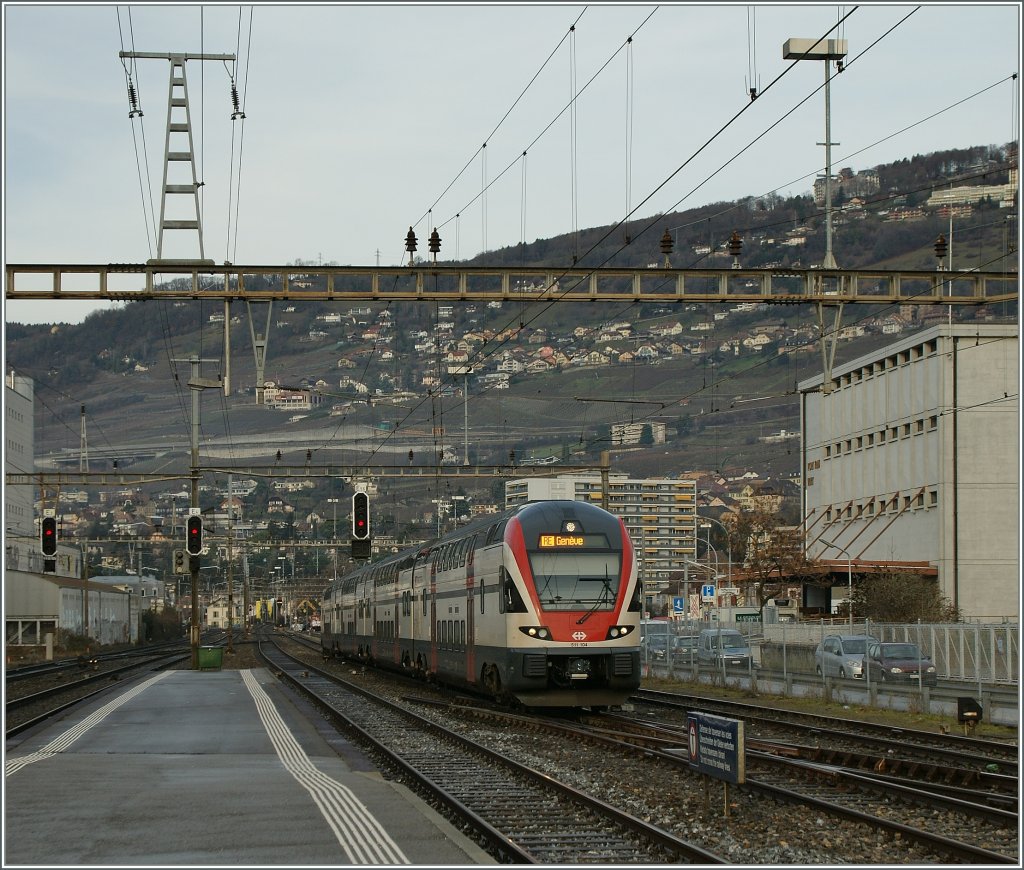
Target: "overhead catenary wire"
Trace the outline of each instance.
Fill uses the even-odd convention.
[[[146,210],[146,198],[147,186],[144,179],[148,180],[150,176],[146,146],[143,115],[141,108],[136,115],[133,110],[129,115],[131,122],[138,118],[140,130],[140,134],[136,134],[134,122],[132,126],[132,137],[139,183],[147,246],[152,258],[156,235],[156,218],[152,192],[152,184],[148,185],[149,201],[149,214]],[[138,73],[137,61],[132,57],[130,65],[121,60],[130,94],[134,89],[138,102],[130,107],[134,109],[141,106],[141,83]],[[125,50],[124,40],[119,7],[115,7],[121,50]],[[128,24],[131,47],[134,54],[134,33],[131,18],[131,8],[127,7]],[[139,139],[141,135],[142,142],[142,165],[139,159]],[[150,235],[152,225],[153,236]],[[146,170],[143,174],[143,164]]]
[[[513,160],[489,181],[488,188],[492,187],[541,140],[555,125],[564,114],[572,110],[572,103],[567,102],[551,119],[530,141],[522,153]],[[591,76],[584,85],[576,90],[576,102],[610,65],[618,55],[629,44],[627,40],[635,38],[642,28],[651,20],[657,8],[647,15],[644,19],[602,64]],[[459,210],[459,214],[475,203],[481,194],[477,194]],[[438,223],[438,227],[443,228],[458,215]]]
[[[651,198],[654,194],[663,187],[691,161],[696,154],[694,154],[658,186],[644,201],[645,202]],[[749,103],[744,108],[730,119],[730,121],[711,137],[696,153],[700,153],[702,151],[725,129],[743,113],[749,105]],[[794,60],[790,65],[771,82],[765,90],[766,91],[774,85],[795,66],[798,60]],[[619,226],[631,215],[626,215],[626,217],[621,221],[610,229],[599,241],[592,246],[591,250],[595,249],[600,242],[603,241]],[[542,307],[541,311],[536,314],[535,317],[540,316],[541,313],[557,301],[558,300],[552,300]],[[856,7],[841,18],[841,22],[844,20],[856,11]],[[491,355],[499,350],[503,343],[489,351],[488,356]],[[821,86],[820,86],[807,96],[803,102],[819,90]],[[571,291],[571,286],[563,292],[562,296],[564,296]],[[886,32],[886,34],[891,33],[897,25],[895,25]],[[644,231],[648,230],[655,222],[651,222],[645,229]],[[875,40],[871,45],[873,46],[877,44],[879,40]],[[640,203],[633,211],[635,211],[644,203]],[[827,37],[829,31],[826,32],[821,38]],[[862,56],[866,52],[861,52],[858,58]],[[905,20],[909,15],[903,18],[900,23]],[[829,28],[830,32],[833,28]],[[757,139],[754,140],[756,143]]]
[[[541,65],[492,130],[489,135],[484,138],[484,143],[491,140],[507,119],[550,62],[569,35],[569,31],[566,31]],[[480,145],[467,160],[463,167],[448,184],[429,207],[428,212],[434,209],[474,162],[480,153]],[[580,21],[587,10],[585,8],[576,18],[573,23],[573,27]],[[426,214],[411,224],[414,228],[420,226]]]

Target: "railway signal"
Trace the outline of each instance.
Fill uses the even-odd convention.
[[[198,515],[192,515],[187,518],[186,529],[186,548],[189,555],[196,556],[201,555],[203,548],[203,524],[202,517]]]
[[[57,555],[57,542],[58,538],[57,521],[54,516],[45,516],[41,518],[40,529],[40,546],[42,554],[49,557]]]
[[[355,492],[352,497],[352,537],[357,540],[368,540],[370,536],[369,507],[369,498],[366,492]]]

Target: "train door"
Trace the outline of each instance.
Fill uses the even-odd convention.
[[[466,615],[465,658],[465,680],[471,684],[476,682],[475,626],[475,611],[474,604],[476,592],[475,587],[475,549],[476,535],[469,539],[465,563],[466,573]]]
[[[435,674],[439,671],[439,654],[438,645],[440,641],[438,629],[436,593],[437,580],[436,576],[437,568],[437,558],[431,559],[430,580],[430,654],[429,665],[430,673]]]
[[[390,628],[391,640],[393,651],[393,660],[395,664],[400,664],[401,660],[401,648],[400,621],[402,610],[402,596],[399,591],[396,577],[392,597],[392,601],[394,612]]]

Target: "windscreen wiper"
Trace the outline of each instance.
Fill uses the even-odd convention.
[[[603,585],[602,594],[591,608],[577,620],[577,625],[582,625],[600,606],[606,602],[611,591],[610,582],[606,572],[605,577],[600,579]],[[579,578],[582,580],[591,578]]]

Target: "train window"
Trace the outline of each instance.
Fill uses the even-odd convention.
[[[620,580],[620,554],[611,552],[597,553],[573,552],[535,552],[530,554],[530,562],[540,603],[545,610],[576,610],[582,608],[597,610],[610,610],[614,605],[618,595]]]
[[[490,544],[494,541],[495,533],[499,524],[495,523],[489,527],[484,541],[485,545]]]
[[[521,613],[526,612],[526,607],[513,579],[504,568],[501,569],[503,578],[500,612],[517,613]]]

